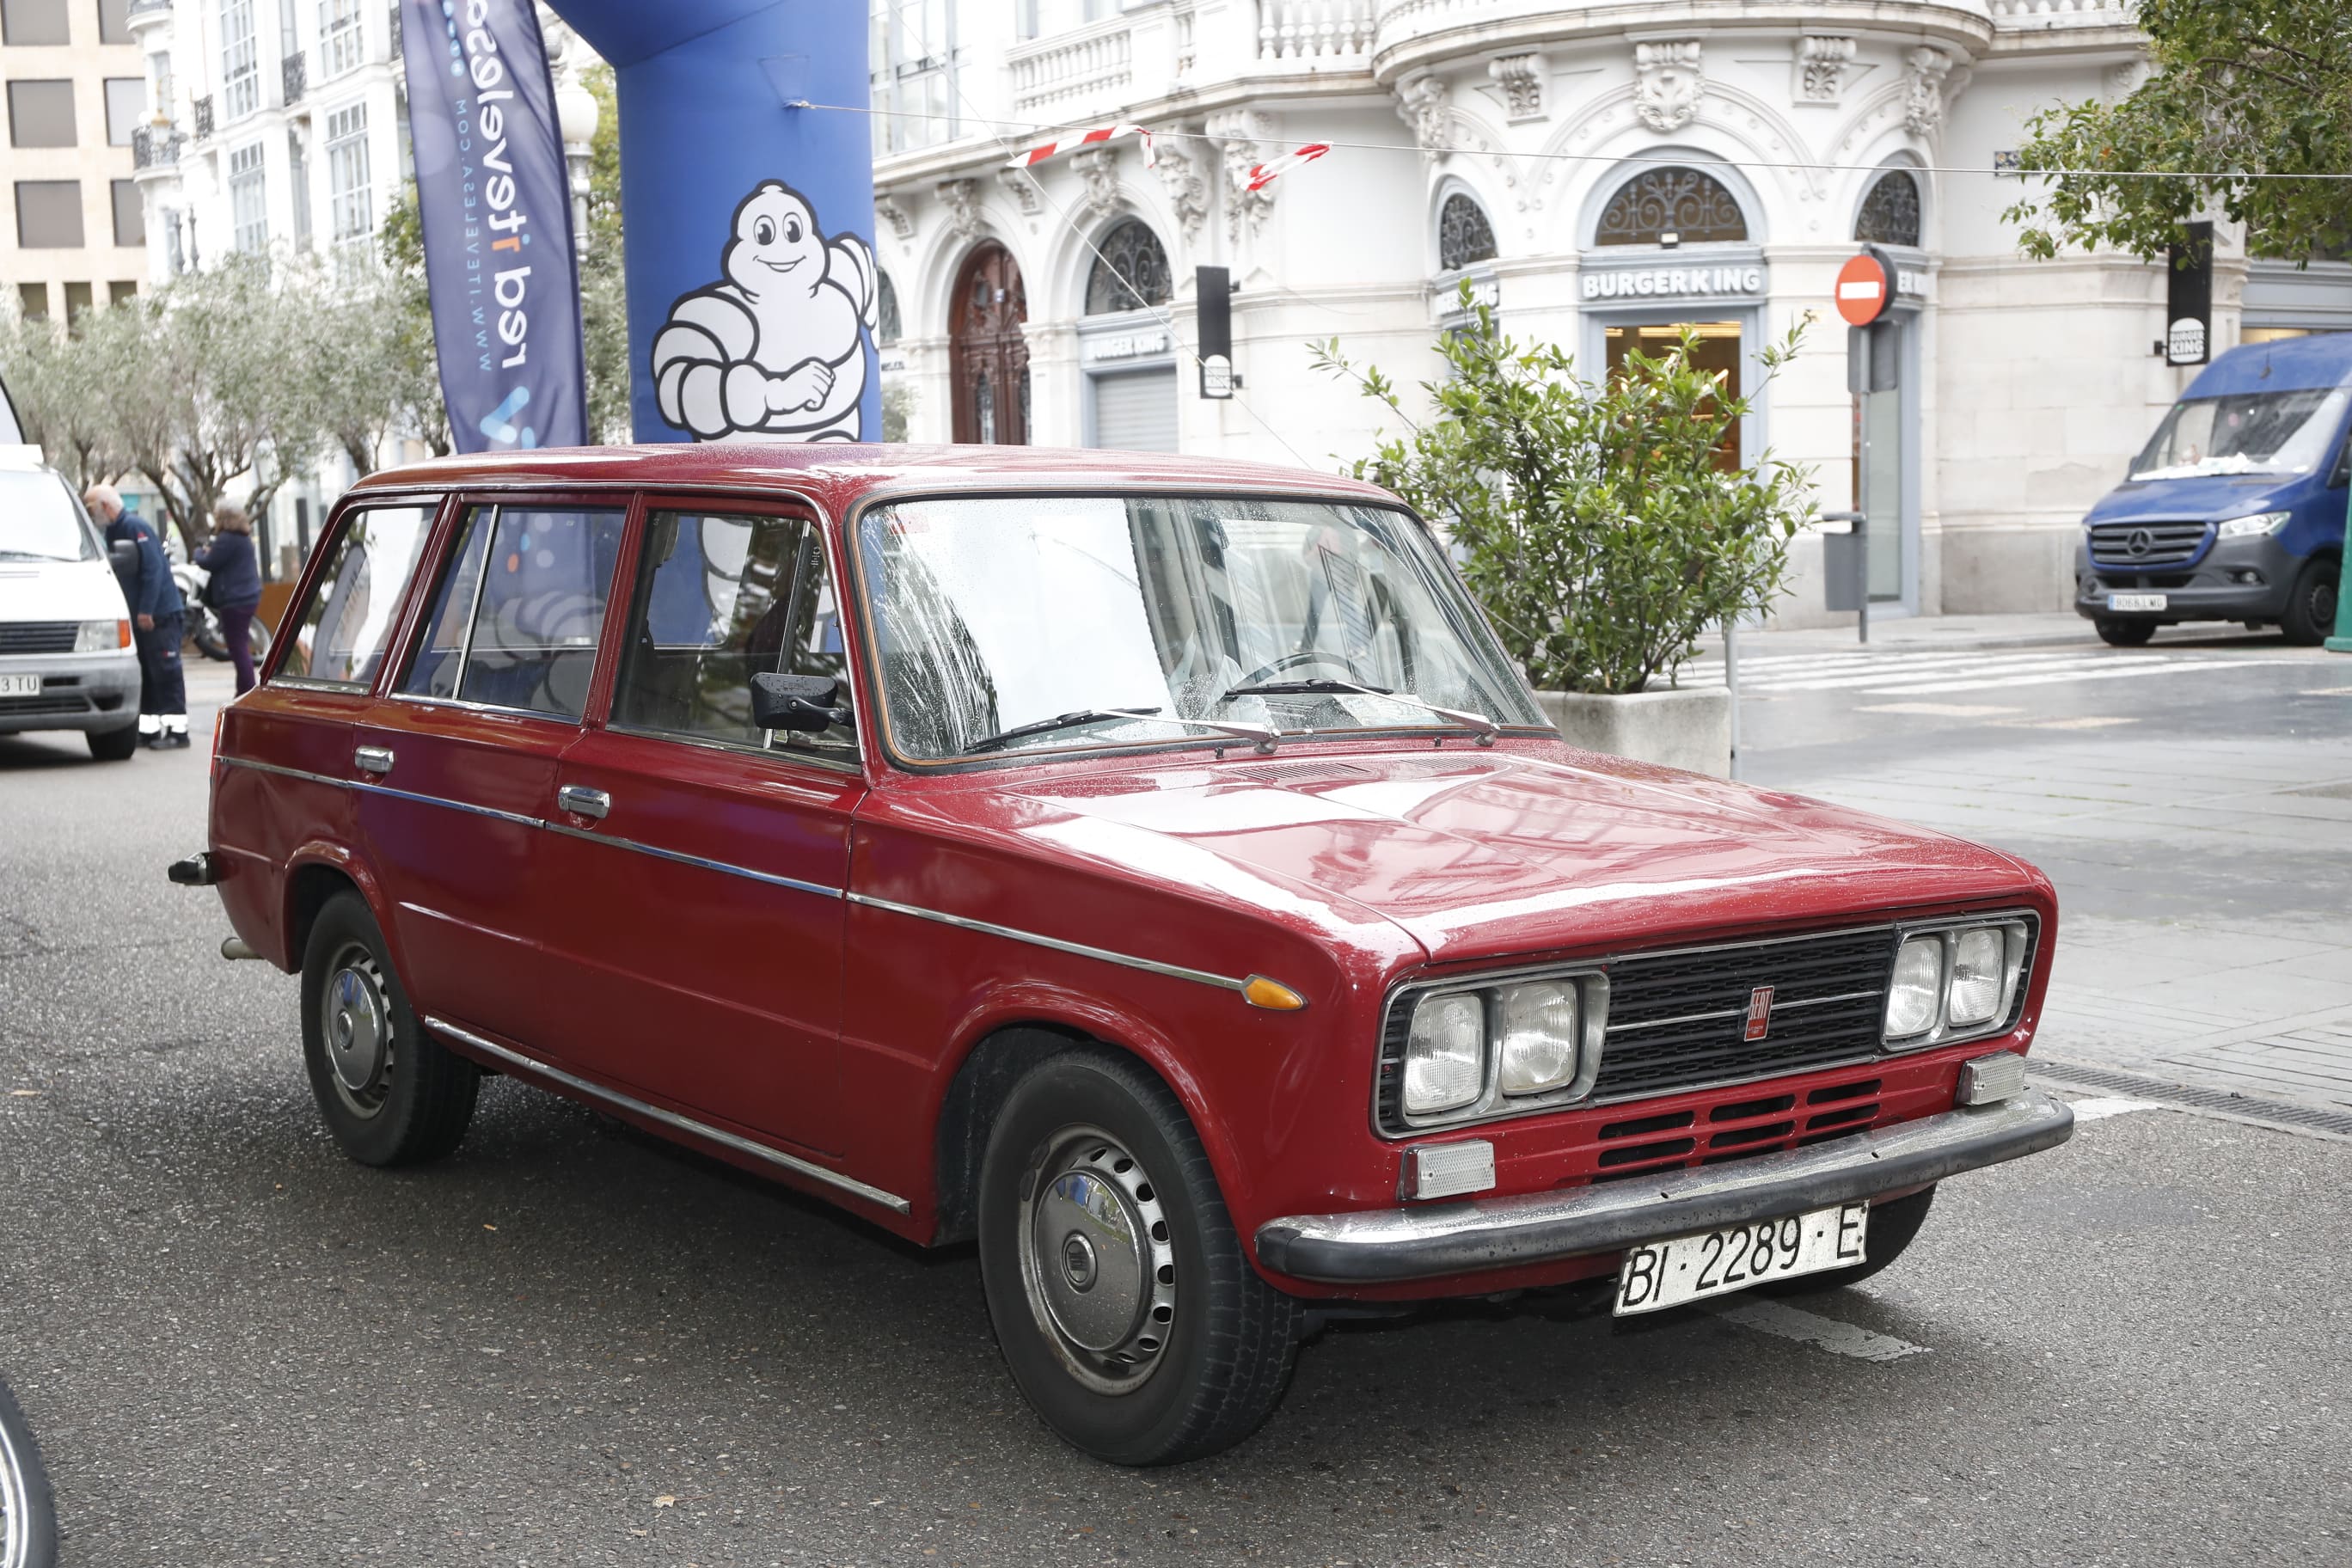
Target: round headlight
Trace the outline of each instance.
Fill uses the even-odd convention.
[[[1423,998],[1414,1013],[1403,1065],[1402,1104],[1408,1115],[1424,1116],[1458,1109],[1475,1102],[1482,1090],[1485,1073],[1485,1012],[1483,999],[1475,994],[1456,993]]]
[[[1899,1039],[1923,1034],[1936,1024],[1943,994],[1943,941],[1940,935],[1927,934],[1908,938],[1898,951],[1886,1004],[1885,1033],[1888,1039]]]
[[[1946,1018],[1953,1028],[1966,1028],[1990,1023],[1999,1011],[2004,986],[2004,933],[2000,928],[1988,927],[1960,931],[1955,943]]]
[[[1499,1088],[1505,1095],[1520,1096],[1552,1091],[1571,1083],[1577,1076],[1580,1057],[1578,993],[1574,983],[1545,981],[1517,984],[1502,991],[1501,1032],[1497,1046]]]

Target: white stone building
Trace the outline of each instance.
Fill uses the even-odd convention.
[[[1873,580],[1884,613],[2063,609],[2080,512],[2116,480],[2188,376],[2150,350],[2164,334],[2165,269],[2118,255],[2026,260],[2001,216],[2021,186],[1994,174],[2032,112],[2057,101],[2126,92],[2147,67],[2127,0],[1670,0],[1590,8],[1549,0],[1150,0],[1116,11],[1101,0],[883,0],[872,30],[878,251],[893,293],[885,374],[912,387],[911,437],[1154,447],[1328,466],[1370,450],[1377,407],[1313,370],[1308,344],[1338,335],[1347,353],[1411,381],[1432,373],[1431,336],[1467,275],[1516,335],[1559,341],[1590,368],[1677,322],[1698,322],[1724,367],[1752,379],[1756,345],[1809,322],[1801,359],[1767,389],[1741,445],[1811,463],[1823,506],[1846,507],[1860,485],[1873,515]],[[2254,268],[2225,251],[2216,277],[2216,347],[2252,332],[2352,326],[2352,268]],[[1902,264],[1902,391],[1851,397],[1832,279],[1863,237],[1885,243]],[[1203,400],[1192,367],[1195,267],[1230,268],[1238,397]],[[1056,158],[1030,177],[1004,168],[1009,152],[1043,138],[1024,127],[1129,122],[1159,132],[1155,169],[1131,138]],[[1336,143],[1329,155],[1252,195],[1238,176],[1269,155],[1310,141]],[[1787,621],[1821,617],[1816,542],[1804,542]]]

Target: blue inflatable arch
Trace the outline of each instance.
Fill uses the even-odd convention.
[[[552,9],[616,69],[635,434],[640,441],[716,439],[737,436],[809,440],[878,440],[882,426],[873,339],[880,284],[874,255],[871,132],[866,115],[793,105],[865,105],[868,94],[866,0],[553,0]]]

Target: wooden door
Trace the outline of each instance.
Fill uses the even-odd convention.
[[[954,439],[961,443],[1026,445],[1029,438],[1029,363],[1023,325],[1025,321],[1025,293],[1017,265],[1003,246],[991,241],[976,247],[961,268],[951,300],[950,317]]]

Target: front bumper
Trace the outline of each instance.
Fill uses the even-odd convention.
[[[140,706],[141,675],[135,651],[119,650],[96,653],[0,657],[0,673],[40,675],[42,683],[38,696],[0,698],[0,733],[48,730],[111,731],[137,722]]]
[[[1717,1166],[1675,1171],[1649,1179],[1418,1207],[1277,1218],[1255,1234],[1259,1261],[1275,1273],[1328,1284],[1361,1286],[1474,1274],[1598,1253],[1925,1186],[1949,1176],[2053,1148],[2071,1138],[2074,1114],[2063,1101],[2029,1089],[1993,1105],[1948,1111],[1829,1143]]]
[[[2148,621],[2160,625],[2199,620],[2274,621],[2283,616],[2304,559],[2289,552],[2274,535],[2219,541],[2193,563],[2173,566],[2144,566],[2093,560],[2084,548],[2077,551],[2075,608],[2079,616],[2095,620]],[[2167,608],[2159,612],[2114,612],[2105,607],[2109,593],[2161,592],[2167,596]]]

